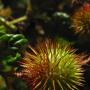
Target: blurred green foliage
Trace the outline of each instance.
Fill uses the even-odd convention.
[[[12,33],[12,31],[8,29],[10,28],[8,28],[3,25],[1,25],[0,28],[0,64],[3,64],[1,65],[0,65],[2,69],[2,70],[7,71],[11,70],[11,67],[13,67],[15,62],[18,60],[20,60],[21,56],[21,52],[24,50],[25,46],[28,42],[28,41],[23,34],[18,34]]]

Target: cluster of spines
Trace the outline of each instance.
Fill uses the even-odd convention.
[[[66,48],[61,48],[59,44],[55,42],[53,42],[49,40],[46,41],[38,44],[38,45],[36,50],[29,46],[32,52],[27,52],[25,53],[25,57],[23,59],[20,63],[20,65],[22,68],[22,70],[16,73],[16,75],[26,81],[28,86],[30,90],[78,90],[77,86],[82,86],[82,82],[84,81],[83,75],[83,71],[82,66],[84,64],[83,61],[79,60],[81,59],[76,56],[78,55],[75,55],[73,49],[72,51]]]

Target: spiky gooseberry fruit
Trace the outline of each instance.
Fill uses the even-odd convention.
[[[19,63],[21,67],[20,71],[18,71],[14,74],[18,77],[26,81],[27,85],[29,86],[29,90],[78,90],[78,88],[76,87],[83,85],[84,78],[83,77],[83,72],[82,65],[84,64],[83,61],[79,60],[81,59],[76,56],[78,55],[74,55],[74,51],[71,51],[64,47],[65,48],[61,48],[59,44],[50,40],[45,40],[47,41],[38,44],[36,49],[34,49],[30,46],[29,45],[31,52],[25,52],[25,56],[21,62]]]
[[[82,7],[77,10],[76,11],[73,15],[72,18],[72,25],[74,28],[75,33],[78,34],[78,37],[81,38],[82,41],[85,42],[83,41],[88,41],[88,40],[90,37],[90,3],[85,3]]]

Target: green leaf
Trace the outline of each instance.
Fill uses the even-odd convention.
[[[18,53],[17,52],[15,56],[11,55],[7,56],[3,59],[7,64],[11,64],[17,61],[21,58],[21,55]]]
[[[29,41],[26,39],[21,39],[17,41],[17,43],[16,41],[14,45],[16,46],[20,46],[24,45]]]
[[[70,17],[67,13],[63,12],[56,12],[56,14],[55,12],[53,16],[56,17],[65,18],[69,18]]]
[[[10,47],[10,51],[11,50],[17,51],[19,49],[16,47]]]
[[[0,41],[7,41],[14,35],[12,34],[5,34],[0,37]]]
[[[22,34],[15,34],[17,35],[13,35],[11,39],[8,41],[11,42],[16,41],[20,39],[25,38]]]

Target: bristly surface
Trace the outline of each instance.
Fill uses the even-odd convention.
[[[22,68],[22,70],[18,72],[15,73],[16,75],[26,81],[28,86],[30,90],[78,90],[78,86],[82,86],[83,84],[84,79],[83,76],[83,71],[82,66],[83,64],[81,60],[75,55],[73,49],[72,51],[66,48],[67,47],[61,48],[59,44],[50,40],[47,40],[42,42],[37,45],[37,49],[33,49],[30,45],[29,47],[32,52],[25,52],[25,56],[21,62],[19,63]]]
[[[72,26],[73,26],[75,30],[74,30],[77,35],[78,33],[78,35],[86,38],[90,37],[90,3],[85,3],[80,9],[76,10],[76,11],[72,17]]]

